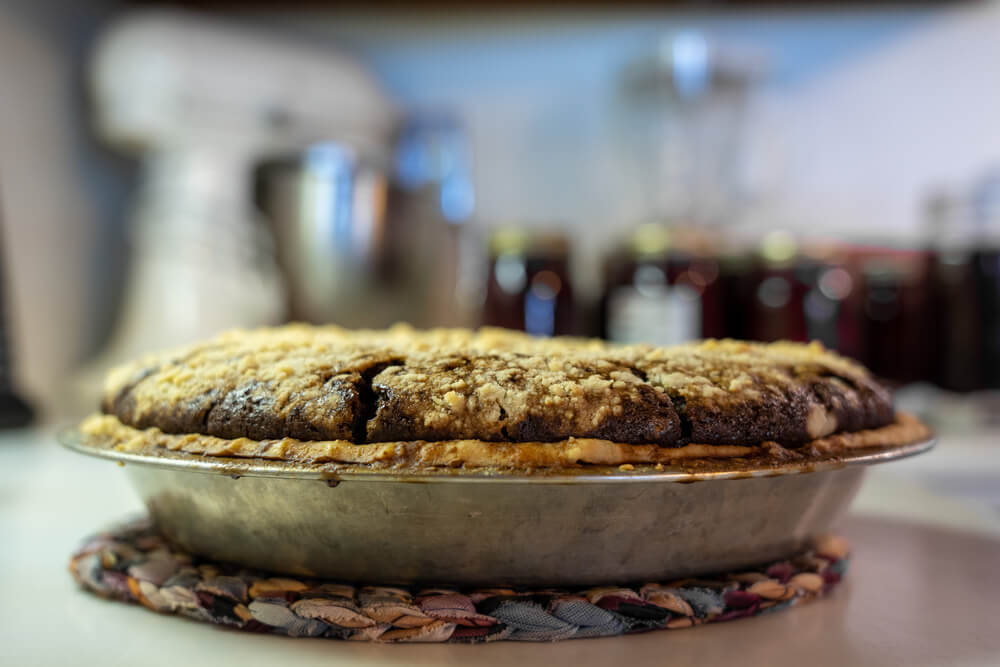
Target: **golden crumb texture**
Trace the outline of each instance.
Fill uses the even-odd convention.
[[[444,468],[460,470],[511,472],[560,472],[614,466],[623,472],[656,472],[665,470],[664,465],[691,472],[719,470],[738,470],[742,467],[780,466],[784,464],[834,462],[855,452],[905,445],[923,440],[931,436],[927,427],[910,415],[900,412],[894,422],[883,427],[819,438],[792,450],[771,441],[752,446],[725,446],[690,443],[679,447],[619,443],[596,439],[574,438],[556,442],[497,443],[472,440],[387,442],[363,444],[346,441],[301,441],[288,438],[260,441],[245,438],[225,439],[197,434],[166,434],[155,428],[137,429],[124,425],[113,416],[94,414],[81,424],[80,431],[89,446],[123,453],[150,456],[196,456],[246,460],[279,461],[318,465],[333,470],[344,467],[349,470],[363,469],[414,473]],[[638,470],[635,465],[645,465],[648,469]]]
[[[119,427],[163,443],[200,442],[205,450],[258,451],[265,458],[285,449],[334,448],[331,452],[353,447],[356,457],[393,457],[421,442],[419,455],[470,461],[469,447],[524,451],[538,447],[538,456],[623,463],[671,461],[687,452],[727,455],[769,442],[795,448],[827,437],[889,427],[897,423],[890,393],[861,366],[814,343],[752,343],[727,340],[710,340],[666,348],[641,345],[619,346],[593,340],[564,338],[542,339],[499,329],[418,331],[403,325],[384,330],[348,330],[331,326],[292,325],[228,333],[201,343],[148,356],[109,372],[103,389],[103,430]],[[550,453],[558,443],[565,453]]]

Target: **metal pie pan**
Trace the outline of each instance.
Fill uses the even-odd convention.
[[[114,460],[122,464],[160,530],[180,547],[199,555],[275,572],[361,583],[484,586],[579,586],[663,580],[750,566],[792,555],[812,538],[827,532],[857,494],[866,466],[918,454],[932,448],[934,440],[861,451],[831,461],[719,468],[698,472],[676,469],[622,472],[615,468],[568,474],[521,475],[445,470],[409,474],[279,462],[173,454],[151,455],[119,452],[95,446],[71,430],[59,439],[72,451]]]

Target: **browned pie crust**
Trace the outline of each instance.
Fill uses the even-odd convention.
[[[821,460],[863,449],[910,444],[930,437],[928,428],[911,416],[900,412],[892,424],[878,428],[818,438],[797,449],[785,449],[773,441],[751,446],[688,444],[682,447],[670,448],[650,444],[638,445],[585,438],[571,438],[557,442],[496,443],[471,440],[393,442],[358,444],[347,441],[304,441],[287,438],[276,440],[224,439],[212,436],[166,434],[155,428],[140,430],[122,424],[113,416],[95,415],[84,421],[80,429],[90,444],[121,452],[155,455],[172,452],[209,456],[291,461],[303,463],[361,465],[374,468],[412,471],[439,467],[504,470],[569,469],[590,466],[627,466],[633,464],[681,464],[704,460],[734,460],[755,459],[779,463],[791,460]]]
[[[613,345],[578,339],[540,339],[501,330],[442,330],[421,332],[402,327],[379,331],[349,331],[338,328],[297,326],[232,332],[207,342],[144,359],[111,372],[105,387],[103,411],[122,426],[191,438],[212,450],[225,442],[290,443],[319,447],[333,443],[376,458],[388,449],[420,449],[421,455],[490,444],[498,452],[531,446],[545,452],[597,443],[654,462],[713,445],[716,455],[773,441],[790,448],[836,433],[874,429],[894,423],[891,395],[862,367],[814,344],[707,341],[669,348]],[[554,455],[562,462],[571,454]]]

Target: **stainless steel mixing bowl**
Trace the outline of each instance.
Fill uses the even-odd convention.
[[[665,580],[700,573],[746,567],[790,555],[814,537],[828,531],[856,494],[867,465],[901,458],[929,450],[933,441],[858,453],[830,462],[695,473],[680,471],[515,476],[441,472],[416,475],[376,472],[332,473],[320,466],[170,454],[155,456],[123,453],[96,447],[73,435],[63,439],[69,449],[122,462],[161,532],[182,547],[196,554],[267,570],[348,581],[411,584],[558,586]]]

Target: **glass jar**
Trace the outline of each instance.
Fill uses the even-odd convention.
[[[808,289],[797,270],[798,244],[792,236],[784,232],[773,232],[765,236],[759,248],[749,311],[749,333],[751,339],[759,341],[791,340],[801,342],[807,340],[808,331],[805,317],[804,300]]]
[[[602,336],[612,341],[625,343],[644,342],[659,345],[670,345],[706,336],[722,336],[724,307],[719,279],[719,264],[717,259],[687,243],[676,243],[672,231],[660,224],[646,224],[637,228],[620,249],[607,258],[605,266],[605,286],[601,301]]]
[[[569,272],[569,241],[565,234],[558,232],[528,233],[520,228],[506,228],[494,232],[490,241],[489,271],[483,317],[483,324],[524,331],[538,336],[569,335],[576,333],[576,312]]]

